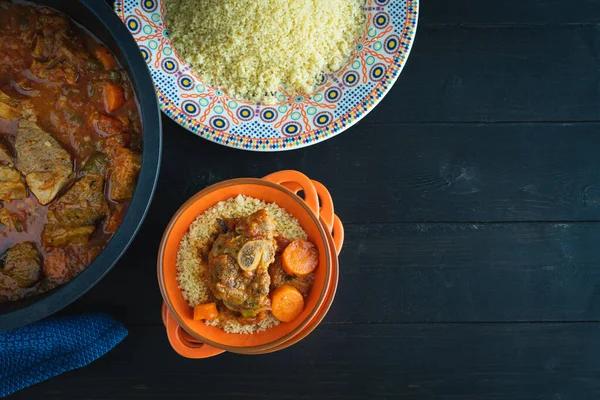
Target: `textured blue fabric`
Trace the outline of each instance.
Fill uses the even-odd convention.
[[[102,356],[118,344],[126,337],[128,332],[124,326],[106,314],[89,314],[80,316],[47,319],[12,331],[0,332],[0,396],[4,397],[14,392],[63,373],[86,365]]]

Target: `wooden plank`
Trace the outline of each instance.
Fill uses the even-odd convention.
[[[155,226],[164,227],[179,206],[195,193],[221,180],[247,176],[260,177],[281,169],[297,169],[322,182],[330,189],[339,215],[345,223],[449,221],[527,221],[546,220],[559,221],[600,220],[600,159],[597,152],[600,141],[600,124],[494,124],[490,125],[456,124],[360,125],[324,143],[299,151],[270,154],[235,151],[209,143],[175,127],[174,123],[165,119],[164,161],[155,200],[156,208],[150,216]]]
[[[350,227],[348,243],[341,257],[341,276],[339,292],[330,318],[335,321],[395,322],[406,321],[420,322],[439,321],[463,322],[480,321],[571,321],[600,319],[600,295],[596,284],[600,278],[598,263],[600,252],[596,244],[600,238],[600,224],[557,225],[553,224],[464,224],[458,225],[418,224],[386,225]]]
[[[125,342],[95,363],[25,390],[11,397],[16,400],[38,398],[49,400],[78,399],[218,399],[358,399],[472,400],[597,399],[600,394],[600,379],[597,372],[600,366],[597,355],[600,350],[600,324],[512,324],[340,325],[321,325],[313,334],[297,345],[282,352],[256,357],[226,354],[207,360],[189,360],[181,358],[171,350],[161,327],[146,327],[132,328]]]
[[[546,25],[559,24],[600,23],[600,16],[598,9],[598,4],[596,0],[507,0],[500,2],[493,0],[464,0],[451,2],[443,0],[420,1],[420,24],[426,25],[431,24],[542,24]]]
[[[328,322],[343,323],[359,322],[370,323],[424,322],[523,321],[600,321],[600,292],[597,284],[600,280],[599,258],[600,224],[405,224],[351,225],[347,226],[347,239],[340,260],[340,282],[335,301],[326,318]],[[128,324],[160,324],[161,298],[156,279],[155,266],[156,250],[161,235],[151,216],[161,214],[155,209],[127,255],[108,276],[73,306],[65,310],[64,315],[90,311],[106,311]]]
[[[600,93],[597,85],[600,48],[598,29],[595,25],[554,27],[543,26],[515,27],[465,27],[457,26],[419,27],[416,41],[406,67],[388,97],[366,118],[367,122],[435,122],[552,121],[587,121],[600,119]]]

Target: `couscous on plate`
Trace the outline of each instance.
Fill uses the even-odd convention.
[[[258,0],[165,0],[166,21],[170,38],[175,49],[204,81],[227,92],[230,96],[266,104],[275,102],[277,94],[283,87],[289,95],[309,93],[322,79],[323,75],[336,71],[345,65],[354,50],[356,39],[364,32],[366,23],[363,0]]]

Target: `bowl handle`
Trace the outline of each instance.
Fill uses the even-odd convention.
[[[297,171],[291,170],[283,170],[266,176],[262,179],[287,187],[285,184],[290,183],[295,188],[299,186],[300,189],[293,192],[297,194],[299,190],[304,190],[304,201],[315,215],[318,219],[320,215],[319,208],[319,202],[316,189],[311,180],[305,175]]]
[[[225,351],[221,349],[218,349],[198,341],[181,328],[168,310],[165,304],[163,302],[162,309],[162,318],[167,331],[167,337],[173,349],[179,354],[184,357],[192,359],[199,359],[212,357],[220,354]]]
[[[320,217],[324,224],[326,229],[332,234],[333,239],[336,249],[336,253],[339,255],[343,246],[345,234],[343,225],[340,219],[334,212],[333,200],[327,188],[318,181],[312,180],[314,186],[319,198],[321,206],[320,209]],[[297,182],[284,182],[280,184],[296,194],[303,188]]]
[[[333,230],[332,235],[336,250],[337,255],[339,255],[343,246],[345,235],[344,227],[340,219],[337,215],[334,215],[334,219]]]
[[[333,231],[334,217],[334,207],[332,198],[328,190],[324,185],[317,181],[311,180],[317,192],[320,202],[320,213],[319,215],[325,224],[330,233]]]

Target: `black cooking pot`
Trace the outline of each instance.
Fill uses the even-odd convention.
[[[130,77],[139,103],[143,130],[143,155],[142,166],[135,194],[127,214],[118,230],[104,249],[91,265],[70,282],[47,293],[28,299],[12,302],[0,303],[0,332],[25,325],[54,313],[76,300],[100,280],[116,263],[131,243],[147,212],[154,192],[159,170],[162,144],[161,117],[151,76],[137,45],[125,26],[104,0],[41,0],[34,3],[52,7],[68,15],[78,23],[87,29],[111,49]]]

